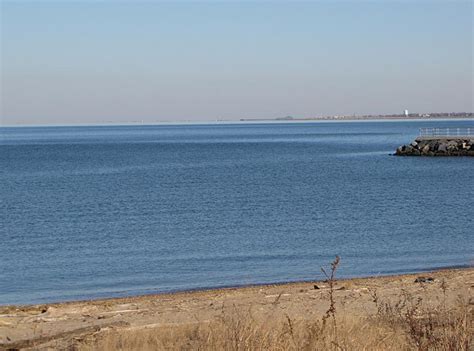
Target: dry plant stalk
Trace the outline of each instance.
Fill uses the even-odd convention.
[[[336,348],[338,347],[337,334],[336,305],[335,307],[336,302],[335,299],[334,294],[336,279],[335,275],[337,269],[340,262],[340,257],[336,255],[335,260],[331,264],[331,269],[329,275],[323,267],[321,267],[321,272],[325,275],[327,282],[329,286],[329,299],[330,305],[325,315],[322,319],[323,323],[323,328],[326,324],[326,322],[330,317],[332,320],[334,338],[333,343]]]
[[[344,316],[337,308],[336,272],[341,260],[337,255],[330,267],[329,272],[321,268],[327,282],[329,307],[322,316],[308,319],[290,317],[281,304],[282,292],[272,301],[268,314],[257,318],[252,314],[252,305],[246,311],[234,305],[229,308],[222,308],[221,314],[217,319],[207,323],[199,321],[193,325],[179,325],[145,330],[121,331],[110,331],[72,345],[72,349],[81,351],[92,350],[222,350],[226,351],[263,350],[347,350],[413,350],[426,351],[430,350],[463,351],[473,350],[473,309],[468,299],[459,299],[455,305],[448,303],[446,297],[447,285],[443,280],[439,287],[439,303],[427,302],[427,290],[422,288],[420,293],[411,293],[402,289],[396,300],[386,298],[375,289],[369,291],[372,302],[375,306],[375,313],[368,313],[362,317]],[[332,327],[328,327],[329,320]]]

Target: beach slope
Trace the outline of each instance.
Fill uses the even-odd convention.
[[[71,348],[79,350],[102,349],[186,349],[223,347],[231,349],[229,342],[241,349],[276,347],[287,349],[304,349],[303,344],[310,346],[338,345],[342,347],[359,348],[411,349],[421,342],[435,342],[423,331],[426,315],[453,321],[456,335],[449,335],[468,347],[472,346],[474,268],[445,270],[419,274],[340,280],[335,281],[331,290],[330,282],[307,282],[222,289],[99,300],[24,306],[0,306],[0,350],[13,349],[44,349]],[[416,341],[416,329],[418,325],[421,340]],[[440,329],[436,335],[443,335],[447,332]],[[307,334],[314,327],[314,335]]]

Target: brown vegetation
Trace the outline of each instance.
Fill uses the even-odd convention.
[[[444,280],[431,282],[428,284],[437,284],[438,294],[433,301],[433,294],[426,294],[424,287],[418,295],[402,289],[396,300],[384,299],[379,296],[377,289],[369,290],[374,309],[361,316],[354,316],[344,312],[344,301],[338,301],[336,297],[336,280],[335,275],[339,262],[338,256],[331,266],[330,272],[323,271],[327,279],[327,312],[318,318],[306,318],[300,315],[289,315],[280,304],[281,294],[276,297],[269,312],[263,315],[256,313],[253,305],[244,311],[236,306],[223,306],[218,318],[208,321],[197,320],[193,323],[145,328],[131,328],[111,329],[71,341],[68,346],[74,350],[225,350],[231,351],[246,350],[461,350],[473,350],[473,310],[469,295],[457,299],[454,303],[450,303],[446,297],[446,284]]]

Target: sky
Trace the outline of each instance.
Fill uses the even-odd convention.
[[[471,1],[440,0],[352,1],[196,1],[45,1],[1,0],[1,64],[0,116],[2,125],[27,124],[112,123],[133,122],[229,120],[243,118],[312,117],[329,115],[402,113],[404,109],[418,113],[428,112],[473,111],[473,6]]]

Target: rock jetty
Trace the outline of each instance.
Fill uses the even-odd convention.
[[[468,138],[432,138],[428,139],[416,139],[408,145],[402,145],[396,150],[395,155],[400,156],[474,156],[474,139]]]

